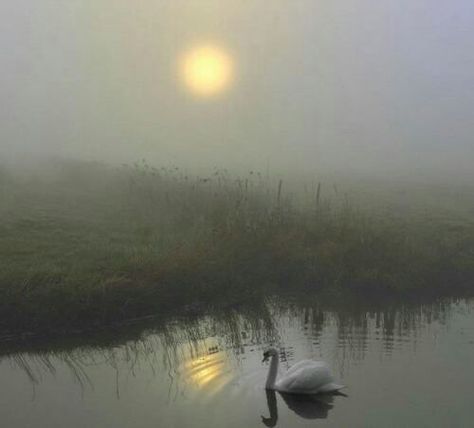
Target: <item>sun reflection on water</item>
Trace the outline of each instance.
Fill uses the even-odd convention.
[[[218,377],[222,374],[224,366],[224,360],[221,358],[213,356],[208,357],[202,357],[189,363],[190,367],[189,372],[194,383],[198,385],[199,387],[203,387],[214,379]]]
[[[233,379],[234,375],[234,371],[232,366],[229,361],[228,355],[217,346],[204,346],[198,354],[191,356],[183,365],[183,374],[190,384],[201,390],[205,389],[208,395],[212,395],[221,389]]]

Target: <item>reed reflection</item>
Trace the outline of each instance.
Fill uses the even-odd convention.
[[[140,370],[151,370],[153,374],[166,373],[169,381],[176,390],[185,389],[189,386],[203,388],[212,386],[217,390],[235,378],[250,370],[257,370],[252,358],[262,348],[271,345],[279,347],[281,354],[281,362],[289,367],[297,358],[310,357],[317,359],[324,355],[332,362],[336,375],[341,376],[346,368],[355,362],[364,360],[368,352],[389,356],[395,351],[420,340],[424,329],[434,323],[441,326],[446,325],[456,304],[451,302],[439,302],[435,304],[369,309],[354,306],[331,311],[325,310],[318,304],[311,305],[292,302],[272,301],[254,310],[234,310],[202,318],[178,319],[150,326],[126,326],[119,330],[93,336],[80,336],[50,343],[32,341],[0,344],[0,362],[6,360],[24,372],[33,383],[40,383],[45,376],[55,374],[56,367],[63,366],[69,369],[79,384],[84,385],[94,382],[88,375],[91,368],[101,366],[112,367],[119,372],[134,373]]]

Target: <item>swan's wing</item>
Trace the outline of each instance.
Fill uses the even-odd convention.
[[[287,370],[286,375],[288,375],[302,368],[311,366],[316,365],[325,364],[325,363],[312,360],[303,360],[293,365]]]
[[[323,387],[328,384],[332,384],[333,378],[327,366],[323,363],[321,364],[303,365],[284,375],[276,384],[277,390],[284,392],[304,394],[310,394],[320,392]]]
[[[319,392],[324,393],[328,393],[332,392],[335,393],[340,390],[346,387],[344,386],[346,385],[339,384],[332,382],[329,383],[324,385],[319,389]],[[343,395],[345,394],[339,393]]]

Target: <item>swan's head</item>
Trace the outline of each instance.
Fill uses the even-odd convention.
[[[278,354],[277,348],[271,347],[267,349],[266,349],[263,354],[263,358],[262,362],[263,362],[267,361],[270,357],[277,356]]]

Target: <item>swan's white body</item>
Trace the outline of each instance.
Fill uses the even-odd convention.
[[[279,359],[277,349],[271,348],[264,353],[264,361],[271,356],[271,362],[266,384],[266,389],[295,394],[312,394],[336,392],[345,386],[336,384],[326,363],[321,361],[305,360],[301,361],[294,365],[282,376],[277,381]]]

